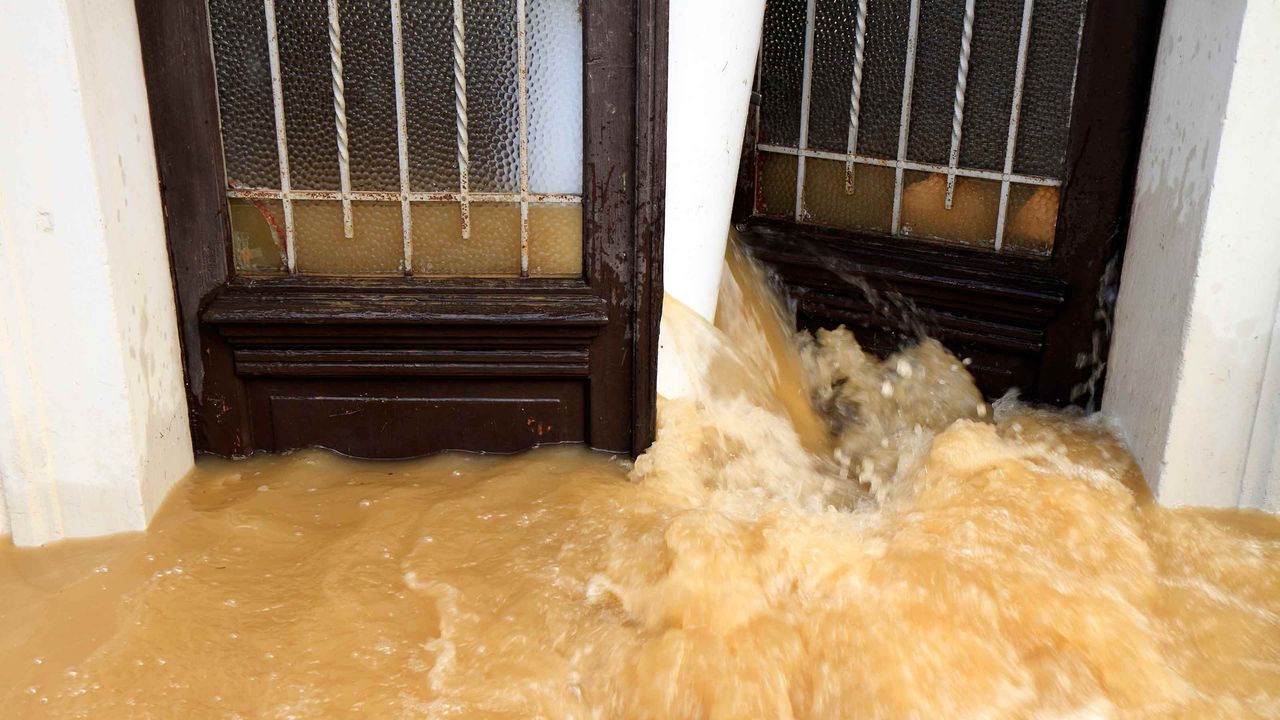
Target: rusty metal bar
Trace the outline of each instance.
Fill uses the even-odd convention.
[[[290,274],[296,273],[296,248],[287,142],[286,124],[284,106],[282,78],[274,0],[264,0],[264,7],[266,24],[274,110],[274,121],[277,139],[277,147],[281,187],[276,196],[282,200],[285,228],[285,243],[286,267]],[[233,194],[229,192],[230,197],[241,197]]]
[[[799,135],[798,145],[801,150],[807,150],[810,115],[815,28],[816,24],[816,0],[808,0],[806,6],[806,23],[804,48]],[[803,222],[805,218],[804,201],[804,189],[806,170],[806,154],[799,154],[797,158],[797,168],[794,216],[795,222]]]
[[[1008,199],[1010,188],[1009,178],[1012,174],[1019,127],[1023,91],[1033,10],[1034,0],[1024,0],[1022,21],[1021,26],[1010,118],[1006,147],[1004,170],[1005,179],[1002,180],[994,246],[995,251],[1000,251],[1002,247],[1008,208]]]
[[[909,134],[916,55],[917,50],[920,7],[920,0],[912,0],[910,10],[900,121],[891,228],[891,233],[895,235],[899,234],[901,221],[901,212],[906,156]]]
[[[1061,186],[1062,182],[1058,179],[1045,177],[969,168],[958,167],[953,171],[959,176],[999,181],[1006,180],[1015,183],[1055,187]],[[886,159],[869,156],[854,155],[853,161],[858,164],[926,172],[943,174],[951,171],[950,166],[924,162],[905,160],[900,162],[894,159]],[[803,151],[806,157],[839,161],[847,161],[848,154],[811,149]],[[802,153],[798,148],[766,144],[758,144],[757,151],[797,156]]]
[[[413,275],[412,217],[410,199],[410,181],[408,140],[403,43],[403,29],[401,7],[401,0],[390,0],[394,70],[396,91],[397,141],[402,221],[403,257],[405,275]]]

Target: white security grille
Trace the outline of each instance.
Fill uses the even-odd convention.
[[[785,210],[795,222],[813,223],[805,193],[812,189],[807,164],[811,159],[842,162],[844,169],[843,191],[849,203],[859,203],[858,165],[892,169],[892,203],[882,230],[898,237],[913,234],[903,221],[907,172],[936,174],[946,179],[938,204],[950,212],[955,205],[957,177],[998,183],[998,198],[990,209],[995,233],[986,240],[996,252],[1004,248],[1011,208],[1011,188],[1059,188],[1062,183],[1061,163],[1084,5],[1082,0],[1039,0],[1048,17],[1038,23],[1036,0],[1018,0],[1016,15],[1008,0],[770,0],[759,71],[763,104],[756,129],[757,154],[794,157],[794,198]],[[847,132],[829,132],[815,144],[812,129],[814,112],[826,112],[826,127],[834,125],[836,76],[846,72]],[[1038,136],[1019,146],[1026,85],[1034,49]],[[971,133],[992,134],[990,116],[1000,114],[1003,145],[999,152],[964,159]],[[942,97],[942,85],[932,78],[924,107],[917,94],[920,58],[927,58],[931,74],[944,69],[955,80]],[[983,103],[1005,102],[1006,112],[984,112],[985,120],[966,113],[975,77],[982,81]],[[869,113],[877,120],[881,138],[876,147],[864,148]],[[784,206],[758,194],[757,213],[777,216]],[[866,84],[869,66],[875,64],[879,92],[869,106]],[[815,50],[825,52],[822,87],[818,87]],[[934,121],[924,128],[912,127],[921,117]],[[929,31],[928,46],[922,46],[922,31]],[[896,142],[886,140],[892,129]],[[795,101],[798,113],[787,107]]]
[[[228,173],[227,197],[252,202],[280,240],[283,271],[298,274],[299,231],[294,212],[299,201],[325,201],[341,203],[343,236],[351,241],[360,231],[352,203],[399,203],[402,272],[411,276],[415,267],[414,203],[453,203],[460,212],[460,242],[470,242],[473,232],[472,207],[477,203],[506,203],[519,206],[519,276],[530,276],[530,205],[581,205],[581,20],[575,0],[484,0],[453,0],[447,37],[422,29],[413,44],[405,39],[406,11],[428,19],[439,15],[440,0],[210,0],[210,7]],[[301,150],[292,130],[293,122],[315,123],[305,107],[291,108],[289,92],[290,70],[281,46],[292,41],[295,57],[306,55],[309,26],[319,20],[317,3],[323,3],[329,84],[332,106],[336,187],[300,187],[291,161],[303,154],[313,167],[317,144],[310,136]],[[406,47],[416,56],[439,57],[446,47],[451,63],[452,140],[456,168],[443,167],[436,146],[414,147],[409,102],[431,100],[411,97],[407,70]],[[349,116],[356,102],[367,106],[386,102],[394,106],[394,157],[377,156],[378,162],[395,164],[395,182],[389,187],[352,187],[353,151],[360,139]],[[363,31],[389,33],[390,78],[356,78],[344,63],[344,11],[367,21]],[[530,121],[530,34],[540,57],[536,70],[544,80],[538,99],[543,114],[562,122],[542,122],[539,180],[543,191],[531,184]],[[510,52],[502,38],[491,33],[479,62],[469,67],[467,25],[473,14],[497,28],[513,20]],[[252,132],[253,114],[264,111],[271,113],[279,175],[265,176],[256,158],[269,150]],[[476,98],[468,96],[468,76],[479,72],[491,86],[490,97],[479,98],[489,122],[503,131],[477,137],[469,115],[474,115]],[[487,187],[475,186],[473,152],[479,142],[489,160]],[[506,170],[491,165],[508,154],[514,154],[515,178],[509,187],[501,187]],[[447,188],[433,178],[415,186],[414,161],[432,178],[454,175],[457,185]],[[419,57],[413,69],[420,75],[437,76],[441,69]],[[253,88],[269,75],[270,108]],[[511,112],[499,106],[506,83],[516,99]],[[387,80],[395,97],[380,97],[377,86]],[[286,27],[281,5],[291,6],[293,25]],[[438,139],[441,122],[418,135]],[[280,222],[262,201],[279,202]],[[510,69],[494,62],[514,55]],[[530,16],[539,18],[539,28],[531,34]],[[252,176],[260,182],[241,180],[240,173]],[[295,30],[296,37],[285,39],[285,30]],[[422,47],[428,43],[440,43],[444,48]]]

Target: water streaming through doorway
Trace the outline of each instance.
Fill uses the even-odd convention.
[[[451,454],[404,463],[356,462],[316,450],[236,462],[207,460],[174,492],[147,533],[31,550],[0,549],[0,716],[16,718],[909,718],[1280,717],[1280,521],[1260,513],[1163,509],[1152,502],[1130,457],[1098,421],[1004,403],[984,404],[959,360],[928,340],[883,362],[862,353],[846,331],[794,338],[756,268],[734,254],[715,330],[672,305],[672,331],[715,352],[697,396],[663,404],[657,444],[631,468],[621,459],[562,446],[506,458]]]

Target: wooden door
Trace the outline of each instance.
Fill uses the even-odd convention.
[[[799,324],[810,328],[848,324],[865,345],[883,354],[905,341],[914,319],[971,363],[980,386],[992,397],[1014,386],[1034,400],[1095,406],[1100,391],[1162,4],[1157,0],[770,0],[756,90],[734,220],[759,255],[774,265],[796,299]],[[900,300],[873,303],[868,292],[895,291]]]
[[[612,451],[637,453],[652,439],[660,245],[665,3],[655,0],[580,3],[563,0],[136,0],[178,304],[196,449],[228,456],[320,445],[360,457],[408,457],[444,449],[512,451],[542,443],[581,442]]]

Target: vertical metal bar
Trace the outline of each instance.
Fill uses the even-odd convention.
[[[328,0],[328,28],[330,51],[332,86],[334,105],[343,218],[345,238],[354,237],[350,195],[351,189],[348,138],[342,56],[341,37],[338,0]]]
[[[804,190],[806,167],[806,158],[804,151],[808,149],[808,138],[810,111],[815,29],[816,21],[816,0],[807,0],[806,23],[803,66],[801,107],[798,148],[801,152],[797,157],[797,168],[794,215],[795,222],[803,222],[805,214],[804,207]]]
[[[976,0],[966,0],[955,91],[951,144],[949,158],[949,169],[945,202],[946,209],[952,210],[957,169],[959,161],[963,117],[975,13]]]
[[[1010,118],[1002,180],[994,248],[998,252],[1002,247],[1008,208],[1008,199],[1010,188],[1010,181],[1009,177],[1012,173],[1020,119],[1021,105],[1028,51],[1034,0],[1024,0],[1023,13],[1021,25]]]
[[[856,154],[860,115],[861,91],[865,49],[866,21],[868,5],[868,0],[859,0],[856,15],[854,58],[851,87],[850,118],[847,146],[846,174],[845,189],[847,194],[853,194],[855,166],[854,158]]]
[[[460,194],[461,232],[463,240],[470,239],[469,157],[468,144],[465,53],[465,33],[463,0],[454,0],[453,5],[454,22],[453,27],[453,58],[457,148]]]
[[[915,64],[918,39],[918,31],[921,0],[912,0],[910,10],[903,93],[901,108],[899,138],[895,167],[895,181],[892,216],[891,233],[897,235],[900,229],[902,200],[904,180],[904,167],[909,135]]]
[[[290,196],[291,187],[287,143],[282,78],[274,0],[264,0],[264,4],[274,109],[274,117],[277,140],[277,147],[285,228],[286,267],[290,274],[296,274],[296,247],[292,200]]]
[[[529,277],[529,177],[528,132],[529,93],[528,88],[528,57],[526,0],[516,0],[517,24],[517,53],[518,59],[517,78],[519,129],[518,130],[518,153],[520,208],[520,277]]]
[[[412,216],[409,197],[410,183],[406,99],[403,48],[403,31],[401,7],[401,0],[390,0],[395,87],[396,99],[398,156],[402,218],[404,271],[406,275],[413,275]]]

